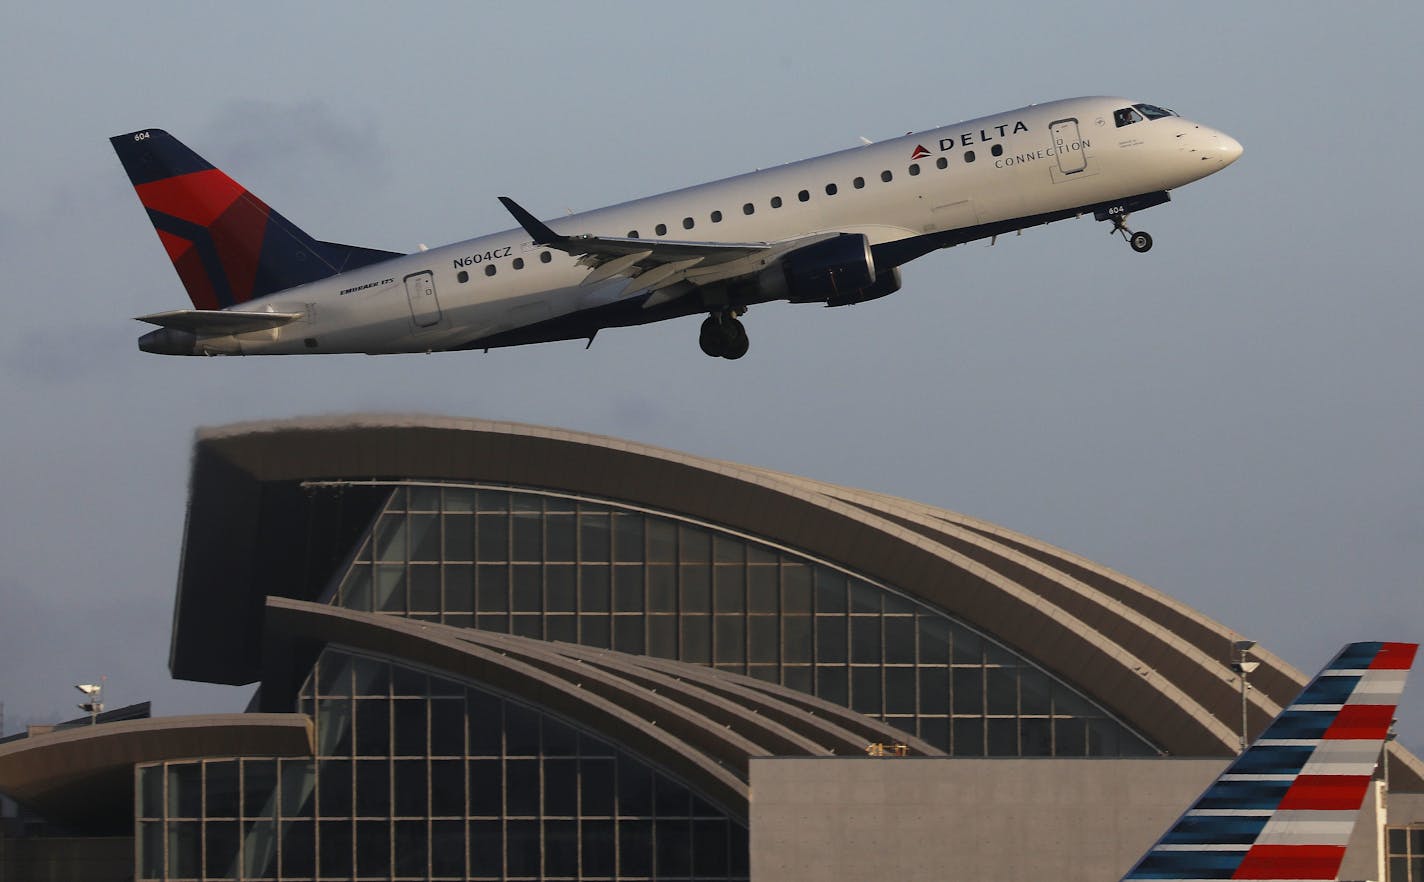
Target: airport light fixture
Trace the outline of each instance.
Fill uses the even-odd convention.
[[[97,715],[103,711],[102,696],[103,680],[107,678],[101,677],[101,682],[97,684],[76,684],[75,688],[87,696],[89,700],[77,706],[78,708],[90,714],[90,724],[94,726],[97,722]]]
[[[1248,659],[1248,654],[1256,644],[1253,640],[1236,640],[1232,645],[1234,657],[1230,667],[1239,675],[1241,702],[1241,719],[1240,750],[1244,752],[1248,743],[1248,705],[1247,694],[1249,687],[1248,676],[1260,666],[1260,661]]]

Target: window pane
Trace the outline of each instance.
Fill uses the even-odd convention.
[[[524,760],[508,760],[505,765],[505,783],[506,813],[511,816],[538,816],[540,808],[539,762],[533,759]]]
[[[677,527],[675,523],[657,518],[648,518],[645,529],[647,541],[647,560],[651,562],[676,562]]]
[[[607,566],[581,566],[580,571],[580,612],[608,612],[610,608],[610,586],[611,572]]]
[[[884,671],[885,689],[885,713],[906,715],[916,713],[916,683],[915,670],[911,667],[885,667]]]
[[[857,712],[878,717],[882,712],[881,667],[852,667],[851,672],[851,707]]]
[[[508,560],[508,543],[509,537],[508,516],[504,514],[482,514],[478,515],[476,528],[478,560],[485,562],[500,562]]]
[[[644,555],[644,518],[637,514],[620,513],[613,516],[613,532],[614,560],[622,562],[642,562]]]
[[[920,714],[947,714],[949,710],[949,669],[941,667],[922,667],[918,668]]]
[[[356,844],[358,874],[364,876],[387,876],[390,872],[390,824],[385,821],[357,821]]]
[[[281,869],[283,874],[290,877],[307,877],[312,876],[315,868],[315,847],[313,822],[306,820],[283,823],[281,834]]]
[[[355,815],[366,817],[387,817],[390,813],[390,762],[384,759],[358,760],[355,765],[356,782],[355,805]]]
[[[812,611],[811,569],[803,564],[787,562],[781,567],[782,581],[782,608],[785,613],[808,613]]]
[[[236,761],[206,762],[204,766],[206,777],[206,818],[237,818],[239,809],[238,800],[238,766]]]
[[[574,561],[576,549],[576,527],[575,518],[567,515],[548,515],[545,521],[545,534],[547,559],[551,561]]]
[[[719,613],[730,612],[742,612],[746,609],[745,586],[745,571],[741,565],[718,565],[713,568],[714,580],[714,597],[715,611]]]
[[[883,619],[884,637],[884,659],[886,663],[897,664],[909,664],[915,661],[915,643],[916,629],[914,616],[887,616]]]
[[[862,663],[878,663],[882,661],[881,642],[881,620],[879,616],[854,616],[850,618],[851,632],[851,661]]]
[[[497,820],[491,821],[472,821],[469,825],[469,862],[471,875],[478,877],[504,878],[504,856],[503,851],[504,839],[501,822]]]
[[[813,661],[812,617],[800,615],[789,615],[782,618],[782,627],[784,636],[783,653],[783,661],[787,663],[807,663]]]
[[[607,562],[611,559],[610,546],[610,521],[608,514],[584,514],[579,516],[580,532],[580,559],[585,562]]]
[[[520,511],[512,516],[512,549],[511,559],[516,561],[537,562],[542,561],[543,531],[542,515]]]
[[[747,621],[748,633],[748,662],[773,663],[778,661],[779,649],[778,630],[779,632],[777,616],[750,616]]]
[[[468,798],[470,815],[478,816],[501,816],[503,809],[503,778],[501,761],[495,760],[471,760],[468,765],[469,793]]]
[[[643,568],[639,566],[620,566],[613,569],[614,589],[614,610],[618,612],[642,612],[644,608],[643,583]]]
[[[983,691],[982,668],[955,668],[952,675],[953,697],[953,713],[958,714],[967,714],[982,715],[984,711],[983,706]]]
[[[744,665],[746,661],[745,634],[744,618],[740,615],[715,615],[715,660],[719,666],[728,663]]]
[[[778,613],[778,598],[779,568],[773,564],[769,566],[763,565],[747,567],[747,609],[752,612]]]
[[[550,612],[575,612],[577,608],[577,596],[576,589],[577,569],[571,565],[550,565],[545,568],[546,592],[546,610]]]
[[[583,759],[579,766],[581,812],[587,816],[611,816],[614,811],[615,761],[611,759]]]
[[[207,878],[212,879],[234,879],[238,877],[239,824],[236,820],[228,822],[217,822],[209,821],[205,826],[206,847],[205,861]]]
[[[445,551],[444,556],[446,560],[470,561],[474,559],[474,521],[469,515],[447,515],[443,518]]]
[[[711,607],[710,572],[706,565],[685,565],[680,567],[681,597],[681,612],[686,613],[710,612]]]

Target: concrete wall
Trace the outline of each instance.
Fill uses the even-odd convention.
[[[1058,882],[1116,881],[1227,764],[1222,759],[1052,759],[772,758],[751,761],[751,866],[753,882],[778,882],[888,879],[1005,882],[1050,878]]]

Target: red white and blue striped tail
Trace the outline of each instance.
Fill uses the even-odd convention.
[[[1167,832],[1127,875],[1125,880],[1336,880],[1359,811],[1363,804],[1418,645],[1410,643],[1364,642],[1347,645]]]

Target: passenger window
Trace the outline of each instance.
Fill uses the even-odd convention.
[[[1137,111],[1130,107],[1115,111],[1114,116],[1115,123],[1117,127],[1121,127],[1139,122],[1142,118]]]
[[[892,173],[888,170],[886,170],[881,172],[881,180],[884,182],[890,182],[893,177]]]
[[[972,150],[968,150],[963,153],[963,158],[966,163],[971,163],[975,161],[975,152]]]
[[[838,191],[838,186],[834,183],[830,183],[826,185],[825,190],[826,194],[831,196],[836,195]]]
[[[655,228],[655,234],[659,236],[664,236],[667,232],[667,228],[666,224],[658,223]]]
[[[798,198],[800,202],[805,202],[809,201],[810,197],[809,191],[805,190],[798,191]]]
[[[630,230],[627,235],[627,238],[635,239],[640,238],[639,234],[637,230]]]
[[[920,174],[920,167],[917,163],[913,163],[908,167],[908,171],[911,176],[916,176]]]
[[[520,270],[524,268],[524,260],[521,258],[515,258],[513,261],[513,268],[516,270]]]
[[[469,279],[469,272],[462,270],[457,273],[457,281],[460,283],[467,283]]]
[[[723,218],[722,212],[719,210],[715,210],[711,213],[710,218],[713,223],[720,223]]]
[[[946,169],[948,165],[948,161],[946,157],[940,156],[936,161],[936,167],[941,170]]]
[[[1003,148],[1001,144],[996,144],[991,147],[991,154],[996,157],[1003,155]]]
[[[755,210],[754,204],[750,202],[743,204],[743,210],[744,214],[749,216],[753,214]]]
[[[547,251],[543,251],[540,255],[540,259],[542,263],[547,263],[551,262],[551,253]]]
[[[485,274],[488,276],[494,276],[496,273],[496,266],[492,264],[487,264],[485,267]]]
[[[783,202],[781,196],[775,196],[770,199],[770,204],[773,209],[777,209],[782,207]]]
[[[691,230],[694,226],[694,222],[693,218],[689,217],[685,217],[682,222],[684,229]]]
[[[856,177],[853,181],[853,185],[856,189],[860,189],[864,188],[865,184],[865,179],[862,177]]]

